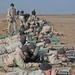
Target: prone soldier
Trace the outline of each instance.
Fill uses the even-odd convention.
[[[20,49],[19,52],[16,52],[16,51],[12,53],[1,57],[0,60],[0,66],[4,68],[3,69],[7,71],[6,67],[12,67],[10,66],[15,67],[17,66],[22,69],[28,68],[32,66],[39,66],[39,64],[37,63],[30,63],[32,62],[28,63],[23,62],[30,56],[31,56],[32,53],[31,52],[27,45],[23,45]],[[17,49],[17,51],[18,51],[18,50]]]
[[[68,62],[69,60],[66,56],[66,51],[62,48],[58,50],[57,51],[56,53],[51,55],[52,56],[48,56],[48,61],[52,64],[61,64],[65,62]],[[50,53],[50,52],[49,51],[49,53]]]
[[[16,72],[12,72],[4,74],[6,75],[12,75],[10,74],[15,75],[22,75],[20,74],[25,75],[56,75],[56,73],[58,70],[57,69],[53,69],[51,64],[46,63],[48,62],[43,62],[40,66],[38,70],[36,70],[28,72],[24,70],[23,72],[22,70],[19,72],[20,71]]]

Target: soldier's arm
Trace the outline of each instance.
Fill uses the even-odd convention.
[[[14,13],[16,17],[17,14],[16,9],[14,7]]]
[[[6,13],[6,15],[7,19],[11,19],[10,9],[8,9]]]
[[[58,59],[57,58],[55,54],[54,54],[50,56],[48,56],[48,61],[52,64],[57,64],[62,63],[62,61]]]
[[[16,65],[17,65],[21,68],[23,69],[28,68],[32,66],[32,64],[28,63],[29,64],[24,63],[24,61],[20,55],[16,55],[15,57],[15,61]]]
[[[7,14],[10,18],[11,14],[10,16],[10,10],[8,8],[7,13]]]

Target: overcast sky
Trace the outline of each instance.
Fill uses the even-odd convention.
[[[11,3],[14,3],[16,10],[19,10],[17,9],[22,10],[22,8],[25,12],[30,13],[34,8],[38,14],[75,14],[75,0],[0,0],[0,13],[6,13],[6,12],[9,7]]]

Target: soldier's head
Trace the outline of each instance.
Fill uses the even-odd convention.
[[[21,25],[19,32],[20,37],[21,35],[25,35],[24,30],[25,32],[25,26],[23,25]]]
[[[62,48],[57,51],[57,56],[62,57],[64,57],[66,53],[66,50],[65,52],[64,48]]]
[[[47,47],[51,46],[50,43],[51,45],[51,41],[49,39],[45,39],[45,44],[44,42],[45,47]]]
[[[40,31],[39,30],[35,30],[35,34],[38,35],[39,35]]]
[[[72,66],[70,70],[70,75],[75,75],[75,66]]]
[[[20,16],[24,16],[24,11],[22,9],[20,12]]]
[[[23,25],[20,26],[20,31],[25,31],[25,26]]]
[[[22,44],[23,46],[26,42],[26,36],[25,35],[21,35],[20,37],[20,41]]]
[[[24,30],[20,30],[19,33],[20,36],[25,35]]]
[[[31,57],[32,56],[32,52],[31,51],[27,45],[24,45],[21,47],[22,53],[25,57]]]
[[[26,22],[26,27],[30,27],[30,23],[28,22]]]
[[[40,26],[40,23],[38,22],[35,24],[38,26]]]
[[[32,28],[31,26],[29,29],[30,32],[33,32],[34,30],[33,26]]]
[[[24,14],[24,12],[25,11],[21,10],[21,13]]]
[[[10,5],[11,10],[12,9],[14,8],[14,4],[12,2]]]
[[[52,66],[46,62],[42,63],[40,66],[41,71],[42,70],[45,75],[51,75],[52,70]]]
[[[28,47],[29,47],[33,54],[34,50],[35,52],[36,45],[34,43],[30,43]]]
[[[43,34],[41,33],[39,33],[38,39],[39,41],[43,41],[44,39],[43,38]]]

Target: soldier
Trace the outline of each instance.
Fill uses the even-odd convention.
[[[25,28],[27,31],[30,27],[30,23],[26,22]]]
[[[39,68],[39,70],[37,70],[29,72],[23,70],[19,70],[18,72],[10,72],[4,75],[56,75],[56,72],[59,70],[55,69],[52,69],[52,66],[46,62],[45,62],[41,64]],[[19,71],[20,71],[21,72],[19,72]]]
[[[69,61],[66,57],[66,51],[62,48],[60,49],[55,53],[53,53],[49,56],[48,57],[48,61],[52,64],[61,64],[59,63],[63,64],[65,62]],[[49,50],[49,55],[51,53]]]
[[[43,26],[41,32],[41,33],[45,34],[50,33],[48,34],[53,34],[53,26],[51,26],[45,25],[47,26]]]
[[[25,26],[23,25],[21,25],[20,28],[19,32],[22,33],[23,31],[23,34],[25,30]]]
[[[28,19],[27,22],[29,22],[30,24],[34,24],[33,23],[38,21],[36,14],[36,11],[34,9],[31,13],[31,14]]]
[[[36,13],[35,9],[31,12],[32,14],[33,15],[34,15],[35,17]]]
[[[36,13],[35,8],[31,13],[32,18],[34,21],[35,23],[35,21],[37,17],[36,18]]]
[[[45,40],[38,43],[37,42],[37,46],[41,46],[41,49],[46,48],[52,49],[50,48],[52,48],[51,43],[52,42],[48,39],[43,39]]]
[[[25,11],[21,10],[19,16],[20,22],[20,26],[23,25],[25,26],[25,23],[24,12]]]
[[[75,66],[72,66],[70,70],[70,75],[75,75]]]
[[[34,43],[30,43],[29,47],[31,50],[33,54],[31,58],[31,62],[40,62],[40,56],[37,51],[36,45]]]
[[[47,39],[45,39],[44,48],[50,48],[50,50],[52,46],[51,45],[51,40]]]
[[[34,55],[35,50],[36,46],[36,45],[33,44],[35,43],[30,43],[28,46],[32,53],[32,57],[30,57],[30,61],[33,62],[35,62],[36,57]]]
[[[45,75],[56,75],[57,71],[60,71],[57,69],[52,69],[52,65],[48,64],[47,62],[43,62],[40,66],[40,71],[41,69],[44,74]],[[43,75],[42,73],[41,75]]]
[[[34,29],[31,25],[28,30],[25,31],[25,33],[30,33],[34,31]]]
[[[40,42],[44,41],[43,36],[42,32],[41,34],[40,32],[38,36],[38,41]]]
[[[26,36],[25,35],[21,35],[20,37],[20,41],[23,46],[26,42]]]
[[[15,32],[16,30],[16,9],[14,8],[14,4],[12,3],[11,2],[10,7],[7,11],[7,15],[6,13],[8,24],[8,33],[9,33],[14,30]]]
[[[17,19],[19,19],[19,16],[20,12],[21,11],[17,10]]]
[[[36,63],[26,63],[24,62],[28,57],[32,55],[32,54],[27,45],[23,45],[20,49],[19,52],[16,52],[16,51],[12,53],[1,57],[0,60],[0,66],[4,67],[4,68],[4,70],[7,70],[5,67],[10,67],[11,66],[16,67],[17,66],[22,69],[28,68],[32,66],[40,66]]]

